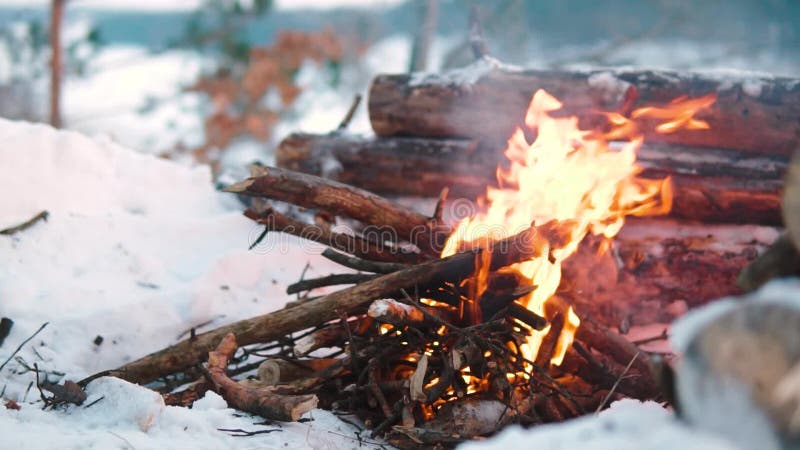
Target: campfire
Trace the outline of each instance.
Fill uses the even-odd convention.
[[[372,432],[398,446],[447,445],[490,434],[511,423],[530,425],[560,421],[602,409],[621,397],[670,401],[669,393],[662,390],[648,354],[622,336],[631,321],[617,314],[628,306],[618,300],[610,309],[598,284],[627,293],[617,269],[609,271],[604,263],[630,271],[631,284],[645,285],[640,292],[653,292],[641,263],[651,258],[639,243],[633,253],[615,240],[628,218],[670,214],[674,196],[671,174],[655,177],[636,161],[647,136],[709,132],[711,125],[699,117],[715,104],[715,95],[687,96],[622,112],[586,111],[579,116],[542,88],[533,95],[519,125],[509,137],[495,179],[472,205],[468,214],[454,222],[447,212],[465,204],[448,198],[448,189],[442,191],[433,216],[425,216],[370,192],[332,180],[280,168],[252,166],[252,176],[226,190],[253,199],[245,215],[265,226],[255,245],[269,232],[279,231],[328,245],[323,256],[357,272],[301,280],[287,288],[289,294],[304,294],[282,310],[209,331],[110,372],[140,384],[160,380],[165,391],[198,379],[165,397],[170,404],[189,404],[210,388],[221,393],[232,406],[275,420],[295,420],[316,405],[357,415]],[[264,197],[316,211],[314,223],[265,201]],[[743,260],[728,250],[714,259],[732,266],[738,272]],[[315,289],[344,284],[354,285],[322,296],[311,296]],[[333,216],[350,219],[348,231],[334,226]],[[230,376],[255,370],[258,375],[236,383]],[[208,357],[206,369],[197,365]]]

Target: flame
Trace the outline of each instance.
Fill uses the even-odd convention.
[[[556,292],[560,284],[562,262],[577,250],[579,244],[588,233],[613,238],[620,230],[627,215],[655,215],[670,212],[672,196],[669,179],[653,180],[636,177],[642,170],[636,163],[636,153],[644,139],[639,124],[647,119],[660,121],[655,130],[664,134],[681,128],[698,129],[709,128],[707,123],[694,118],[695,113],[713,103],[714,95],[693,99],[679,98],[664,107],[646,107],[633,111],[630,118],[614,113],[606,114],[610,128],[602,133],[579,130],[577,117],[554,117],[550,114],[562,108],[562,102],[543,90],[534,93],[525,117],[525,126],[537,134],[536,140],[529,144],[522,129],[517,128],[508,141],[505,155],[509,161],[508,169],[497,168],[498,187],[489,187],[479,204],[486,206],[478,213],[461,221],[447,240],[442,257],[470,248],[483,247],[537,225],[548,224],[547,236],[535,241],[539,255],[509,267],[537,288],[518,301],[534,313],[545,316],[544,305]],[[559,365],[581,322],[571,307],[565,305],[564,322],[550,362]],[[483,251],[476,255],[476,273],[469,279],[471,300],[475,305],[487,287],[490,253]],[[521,348],[522,357],[535,361],[544,336],[551,330],[549,326],[540,331],[533,330]],[[625,139],[621,149],[610,149],[610,139]],[[551,233],[560,239],[550,238]]]

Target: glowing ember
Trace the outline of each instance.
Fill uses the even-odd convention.
[[[561,279],[561,267],[564,260],[574,253],[585,236],[590,233],[611,239],[619,232],[627,215],[655,215],[669,212],[671,205],[670,181],[637,178],[642,169],[636,164],[636,152],[643,142],[640,122],[657,120],[656,132],[667,133],[681,128],[704,129],[708,124],[693,117],[696,112],[711,105],[715,100],[712,95],[695,99],[677,99],[663,108],[647,107],[633,111],[630,119],[615,113],[607,114],[610,129],[599,132],[579,130],[577,117],[557,118],[550,114],[563,106],[560,101],[540,89],[533,97],[525,118],[525,125],[538,136],[533,143],[528,143],[522,130],[518,128],[510,138],[505,153],[510,163],[508,169],[497,168],[498,187],[490,187],[479,203],[484,207],[481,212],[460,222],[446,244],[442,257],[470,248],[481,247],[524,231],[532,225],[550,223],[565,240],[557,242],[542,238],[532,245],[540,246],[538,256],[508,267],[537,288],[518,301],[533,312],[545,317],[545,304],[557,292]],[[565,319],[550,363],[560,364],[581,322],[570,306],[554,305]],[[484,250],[476,259],[476,271],[469,281],[471,298],[476,301],[488,286],[490,254]],[[549,326],[540,331],[533,330],[521,348],[522,355],[531,362],[536,359],[542,340],[550,330]],[[608,144],[610,139],[626,141],[620,149],[611,149]],[[477,307],[474,300],[469,308]]]

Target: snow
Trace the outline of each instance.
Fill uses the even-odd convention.
[[[698,427],[735,439],[743,448],[775,449],[792,448],[783,446],[775,429],[775,417],[769,418],[774,406],[760,404],[757,393],[752,381],[714,361],[707,355],[703,355],[702,345],[693,344],[712,322],[760,304],[782,305],[800,313],[800,279],[779,279],[771,281],[757,291],[743,296],[726,298],[689,312],[674,323],[670,337],[671,344],[683,355],[677,367],[677,392],[684,416]],[[745,337],[750,329],[756,330],[765,325],[762,321],[768,320],[757,314],[751,314],[745,319],[741,316],[729,319],[724,326],[727,333],[740,333]],[[742,360],[761,368],[760,377],[766,372],[765,365],[769,357],[759,358],[759,354],[769,354],[769,345],[748,348],[743,342],[737,343],[736,353]],[[781,356],[790,366],[796,363],[796,357],[788,347],[782,347]],[[781,337],[762,338],[765,343],[781,342]],[[727,355],[731,350],[721,349],[719,355]],[[791,391],[790,383],[779,385]],[[795,409],[796,405],[786,410],[788,415]],[[786,398],[793,399],[797,397],[791,392]],[[779,398],[773,390],[772,398]],[[783,370],[773,366],[772,370]],[[784,310],[781,315],[788,316]],[[792,380],[788,377],[781,380]]]
[[[216,431],[220,428],[256,430],[262,419],[234,412],[212,397],[202,401],[197,410],[164,406],[159,397],[148,390],[116,379],[99,379],[89,384],[86,405],[61,411],[42,411],[35,390],[27,389],[35,376],[23,366],[36,363],[50,381],[77,380],[101,370],[110,369],[176,342],[184,331],[210,321],[209,328],[278,309],[291,299],[284,293],[287,285],[297,280],[307,261],[312,265],[308,273],[320,275],[341,270],[318,255],[323,249],[288,236],[272,234],[254,252],[246,249],[261,229],[240,214],[242,207],[233,196],[214,191],[207,167],[190,168],[119,146],[107,138],[90,138],[76,132],[56,131],[47,126],[0,120],[0,178],[5,195],[0,198],[0,228],[18,224],[44,208],[50,213],[48,220],[12,236],[0,236],[0,316],[12,318],[15,324],[0,351],[2,362],[45,321],[50,323],[0,373],[3,398],[17,400],[23,408],[19,411],[0,408],[0,448],[119,448],[192,448],[353,448],[355,430],[328,412],[316,410],[310,414],[314,421],[300,424],[281,424],[281,432],[243,438]],[[102,344],[94,344],[95,336],[103,336]]]
[[[187,51],[170,51],[154,55],[139,47],[115,45],[103,49],[91,62],[85,78],[67,77],[63,92],[63,109],[68,128],[90,134],[106,135],[123,144],[144,153],[157,154],[173,149],[180,144],[190,147],[200,145],[203,134],[203,123],[198,111],[203,104],[202,95],[183,91],[182,87],[191,84],[202,71],[204,60],[195,53]],[[153,83],[153,77],[158,77],[159,82]]]
[[[415,86],[435,84],[454,84],[458,85],[463,84],[469,85],[477,82],[481,79],[490,75],[495,71],[516,72],[524,70],[519,67],[503,63],[489,56],[483,56],[465,67],[449,70],[445,73],[425,72],[418,72],[412,73],[409,82],[409,86]]]
[[[539,448],[551,450],[569,449],[594,450],[665,450],[670,449],[695,450],[734,450],[740,448],[719,437],[692,430],[659,405],[653,402],[643,403],[633,400],[623,400],[612,404],[610,408],[596,416],[587,416],[562,423],[540,426],[526,430],[516,426],[508,428],[497,436],[484,442],[471,442],[460,446],[458,450],[504,450],[519,447],[522,442],[526,448]]]
[[[602,92],[607,93],[612,98],[605,98],[604,101],[617,103],[621,101],[626,92],[630,88],[631,84],[623,80],[619,79],[612,73],[607,71],[592,74],[588,77],[587,81],[590,86],[598,89]]]

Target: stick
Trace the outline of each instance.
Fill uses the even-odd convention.
[[[274,394],[264,389],[256,389],[244,387],[227,376],[227,365],[237,348],[236,338],[231,332],[223,338],[216,350],[208,353],[208,370],[215,385],[215,390],[232,406],[245,412],[255,414],[270,420],[289,421],[298,421],[302,415],[316,407],[318,403],[317,395],[303,395],[295,396]]]
[[[341,253],[329,248],[323,251],[322,256],[330,260],[352,269],[362,271],[385,274],[408,268],[408,264],[371,261]]]
[[[356,94],[346,114],[342,120],[337,128],[337,131],[344,131],[349,125],[362,99],[361,94]]]
[[[407,241],[433,256],[439,255],[434,251],[434,235],[429,218],[413,212],[373,193],[347,185],[315,176],[278,168],[262,167],[259,171],[259,176],[249,178],[226,188],[226,192],[262,197],[283,201],[307,208],[321,209],[340,216],[348,217],[380,229],[373,230],[379,242],[391,241],[392,242]],[[449,235],[449,230],[441,229],[437,233]]]
[[[265,226],[267,230],[272,231],[282,232],[320,243],[365,259],[384,262],[416,263],[428,259],[422,255],[410,252],[393,245],[386,243],[380,245],[361,236],[341,233],[332,232],[329,228],[305,223],[269,209],[260,212],[253,209],[247,209],[243,215]]]
[[[346,284],[356,284],[364,282],[374,278],[376,275],[360,274],[334,274],[328,276],[312,279],[302,280],[288,286],[286,291],[289,295],[305,291],[309,291],[321,287]]]
[[[123,366],[114,371],[116,376],[132,382],[147,383],[165,375],[185,370],[202,361],[207,353],[213,350],[227,334],[234,333],[241,345],[271,341],[300,330],[320,325],[339,317],[339,312],[351,314],[363,310],[370,301],[390,296],[402,289],[444,280],[456,280],[470,275],[474,270],[475,250],[416,265],[403,270],[381,276],[360,284],[307,302],[294,307],[247,319],[200,334]],[[495,270],[513,263],[525,260],[537,254],[542,234],[548,231],[545,225],[540,230],[532,227],[493,245],[491,267]]]
[[[1,230],[0,231],[0,235],[12,235],[25,230],[36,224],[38,222],[42,220],[46,221],[49,215],[48,211],[45,210],[40,212],[34,216],[30,219],[18,225]]]
[[[30,336],[22,342],[0,366],[0,372],[8,363],[24,346],[26,344],[30,341],[44,329],[50,322],[45,322]]]

